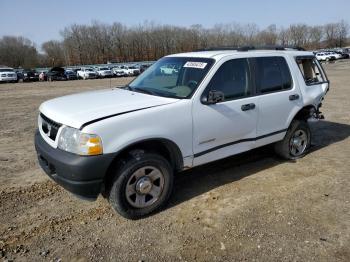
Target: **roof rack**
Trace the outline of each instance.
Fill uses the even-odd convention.
[[[305,49],[301,47],[297,46],[291,46],[273,45],[268,45],[264,46],[227,46],[217,47],[213,47],[202,49],[195,50],[198,52],[201,51],[222,51],[230,50],[241,51],[260,50],[276,50],[281,51],[290,50],[305,51]]]

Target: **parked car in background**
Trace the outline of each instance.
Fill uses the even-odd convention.
[[[98,77],[101,78],[113,77],[113,74],[111,70],[107,67],[96,67],[96,72]]]
[[[24,76],[23,73],[24,70],[22,69],[14,69],[15,73],[16,71],[17,77],[17,82],[23,81]]]
[[[349,57],[350,57],[348,53],[341,52],[337,51],[334,52],[338,54],[342,57],[339,59],[349,59]]]
[[[67,80],[67,78],[65,74],[65,69],[61,67],[54,67],[48,71],[47,74],[47,81],[54,81]]]
[[[129,66],[128,68],[129,76],[138,76],[140,73],[140,69],[136,66]]]
[[[79,78],[78,75],[78,71],[82,70],[80,69],[82,68],[73,68],[75,69],[70,69],[75,72],[78,78]]]
[[[13,68],[7,67],[0,67],[0,83],[7,82],[18,82],[17,74],[14,70]]]
[[[331,56],[334,56],[336,60],[337,59],[341,59],[342,57],[342,55],[340,53],[332,51],[333,52],[329,52],[327,53]]]
[[[39,81],[39,73],[34,70],[24,70],[23,73],[23,81],[26,82],[32,82]]]
[[[76,72],[75,72],[71,70],[65,70],[65,75],[68,81],[69,80],[77,80],[78,78]]]
[[[176,66],[177,65],[173,65],[169,64],[167,65],[166,65],[160,68],[161,73],[164,74],[169,74],[169,75],[178,73],[179,70],[178,69]]]
[[[331,61],[336,59],[337,58],[333,55],[332,55],[328,52],[318,52],[320,53],[316,53],[316,56],[315,54],[317,60],[320,61]]]
[[[77,71],[77,77],[85,80],[88,79],[93,79],[97,78],[97,73],[91,68],[85,67],[87,68],[81,68],[81,69]]]
[[[112,68],[112,73],[113,71],[114,76],[119,77],[128,76],[128,72],[126,68],[123,66],[117,66]]]
[[[141,65],[140,66],[140,73],[142,73],[148,68],[152,65],[148,64],[143,64]]]

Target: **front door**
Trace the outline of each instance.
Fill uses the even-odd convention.
[[[252,89],[249,64],[247,59],[232,59],[223,63],[212,78],[201,97],[206,97],[210,90],[222,91],[225,96],[224,101],[214,104],[208,105],[204,104],[200,101],[195,100],[193,106],[193,138],[194,166],[226,157],[238,153],[252,149],[255,143],[257,119],[258,114],[257,97],[252,96],[253,92]]]

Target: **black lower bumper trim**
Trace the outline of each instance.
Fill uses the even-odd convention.
[[[115,156],[114,154],[107,154],[95,156],[81,156],[74,154],[52,147],[43,139],[38,131],[35,133],[35,146],[37,153],[39,163],[41,167],[47,175],[64,188],[70,192],[82,198],[91,199],[96,199],[101,192],[105,175]]]

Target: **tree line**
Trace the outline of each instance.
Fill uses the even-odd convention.
[[[185,52],[212,47],[226,46],[267,45],[287,45],[303,47],[310,50],[324,48],[343,47],[347,45],[349,30],[349,25],[345,20],[334,23],[311,26],[304,24],[293,24],[286,28],[277,26],[273,24],[261,29],[255,23],[245,24],[234,23],[226,24],[218,24],[210,28],[206,28],[201,25],[193,25],[189,27],[183,27],[168,25],[161,25],[150,22],[145,22],[137,26],[128,27],[120,23],[106,24],[98,22],[93,22],[89,25],[74,24],[65,28],[60,32],[62,40],[50,40],[41,45],[42,52],[38,52],[36,45],[31,41],[23,37],[7,36],[0,38],[0,64],[16,67],[23,67],[76,65],[106,63],[107,61],[116,62],[148,61],[156,60],[165,55],[173,53]]]

